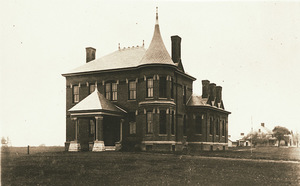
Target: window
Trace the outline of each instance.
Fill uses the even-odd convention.
[[[166,98],[166,77],[160,77],[159,80],[159,97],[162,98]]]
[[[186,88],[187,90],[186,86],[183,86],[183,104],[186,104]]]
[[[211,136],[213,133],[214,126],[213,125],[213,118],[211,116],[210,121],[210,131],[209,132]]]
[[[91,118],[89,125],[89,131],[91,135],[95,134],[95,121],[92,119]]]
[[[117,100],[117,83],[112,83],[112,100]]]
[[[90,84],[89,87],[89,93],[91,93],[95,91],[95,84]]]
[[[106,99],[115,101],[116,99],[117,101],[117,83],[106,83],[105,86],[105,95]]]
[[[161,134],[166,134],[166,111],[164,110],[162,110],[160,111],[159,122],[160,123],[159,128],[160,129],[159,132]]]
[[[129,124],[130,130],[129,129],[130,134],[136,134],[136,117],[135,112],[129,112],[128,115]]]
[[[186,136],[187,130],[186,116],[187,115],[184,115],[183,120],[183,135]]]
[[[174,111],[172,111],[171,114],[171,134],[174,135],[175,135],[175,124]]]
[[[195,125],[196,131],[197,134],[202,134],[202,117],[198,115],[197,114],[195,123],[196,127]]]
[[[79,101],[79,86],[78,85],[74,85],[73,88],[73,103],[78,103]]]
[[[146,125],[147,123],[146,129],[146,133],[149,133],[147,134],[152,133],[153,133],[153,115],[152,111],[148,111],[147,113],[146,120],[147,118]]]
[[[111,100],[111,83],[106,83],[105,88],[105,95],[106,99]]]
[[[130,134],[136,134],[136,122],[131,121],[130,123],[129,121],[130,129]]]
[[[220,125],[219,120],[216,120],[216,135],[220,135]]]
[[[225,136],[226,131],[225,120],[223,120],[222,125],[222,136]]]
[[[173,78],[171,78],[171,86],[170,84],[171,88],[170,89],[171,93],[172,94],[170,94],[172,99],[174,99],[174,85]]]
[[[153,78],[147,78],[147,85],[146,83],[147,89],[147,97],[150,98],[148,97],[153,97]]]
[[[134,81],[129,81],[129,99],[132,100],[136,99],[136,82]]]

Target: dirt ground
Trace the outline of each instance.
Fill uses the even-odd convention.
[[[11,148],[2,148],[1,157],[2,178],[1,176],[2,185],[300,185],[300,150],[297,148],[278,148],[274,147],[253,149],[251,155],[251,149],[232,149],[228,151],[192,153],[188,154],[147,153],[143,152],[102,152],[98,153],[88,152],[75,152],[77,153],[64,152],[64,147],[31,147],[29,156],[26,148],[11,147]],[[273,160],[271,161],[260,161],[262,160]],[[281,160],[290,160],[282,162]]]

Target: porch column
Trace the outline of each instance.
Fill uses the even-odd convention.
[[[72,141],[70,142],[69,151],[73,152],[77,152],[80,151],[80,143],[78,141],[78,118],[74,117],[76,118],[72,118],[73,121],[75,121],[74,128],[75,128],[74,132],[75,130],[75,137],[74,141]]]
[[[96,121],[96,131],[95,129],[96,136],[96,141],[95,139],[92,151],[97,151],[97,152],[101,151],[105,151],[105,147],[103,139],[103,116],[97,116],[95,117]]]
[[[78,139],[78,119],[77,118],[73,118],[73,119],[75,122],[75,140],[73,141],[77,141]]]
[[[120,122],[120,142],[122,142],[122,130],[123,126],[122,128],[124,121],[124,119],[121,119]]]
[[[103,116],[97,116],[95,117],[96,121],[96,141],[103,141]]]

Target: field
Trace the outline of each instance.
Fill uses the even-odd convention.
[[[3,185],[300,185],[300,150],[297,148],[280,148],[274,147],[254,149],[252,155],[249,149],[232,149],[228,151],[192,153],[187,155],[183,154],[176,154],[136,152],[103,152],[99,153],[87,152],[72,153],[64,152],[64,147],[32,147],[28,156],[26,148],[9,147],[11,148],[2,148],[1,158],[2,176],[1,180]]]

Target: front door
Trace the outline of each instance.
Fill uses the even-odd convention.
[[[105,146],[115,146],[115,143],[119,141],[120,141],[120,118],[116,117],[109,116],[105,116],[103,122],[103,128],[104,142]]]
[[[78,134],[79,134],[78,138],[80,143],[81,149],[83,151],[88,151],[89,149],[89,143],[90,139],[88,138],[90,138],[89,133],[89,121],[91,120],[87,119],[79,119],[79,125],[78,130],[79,130]]]

